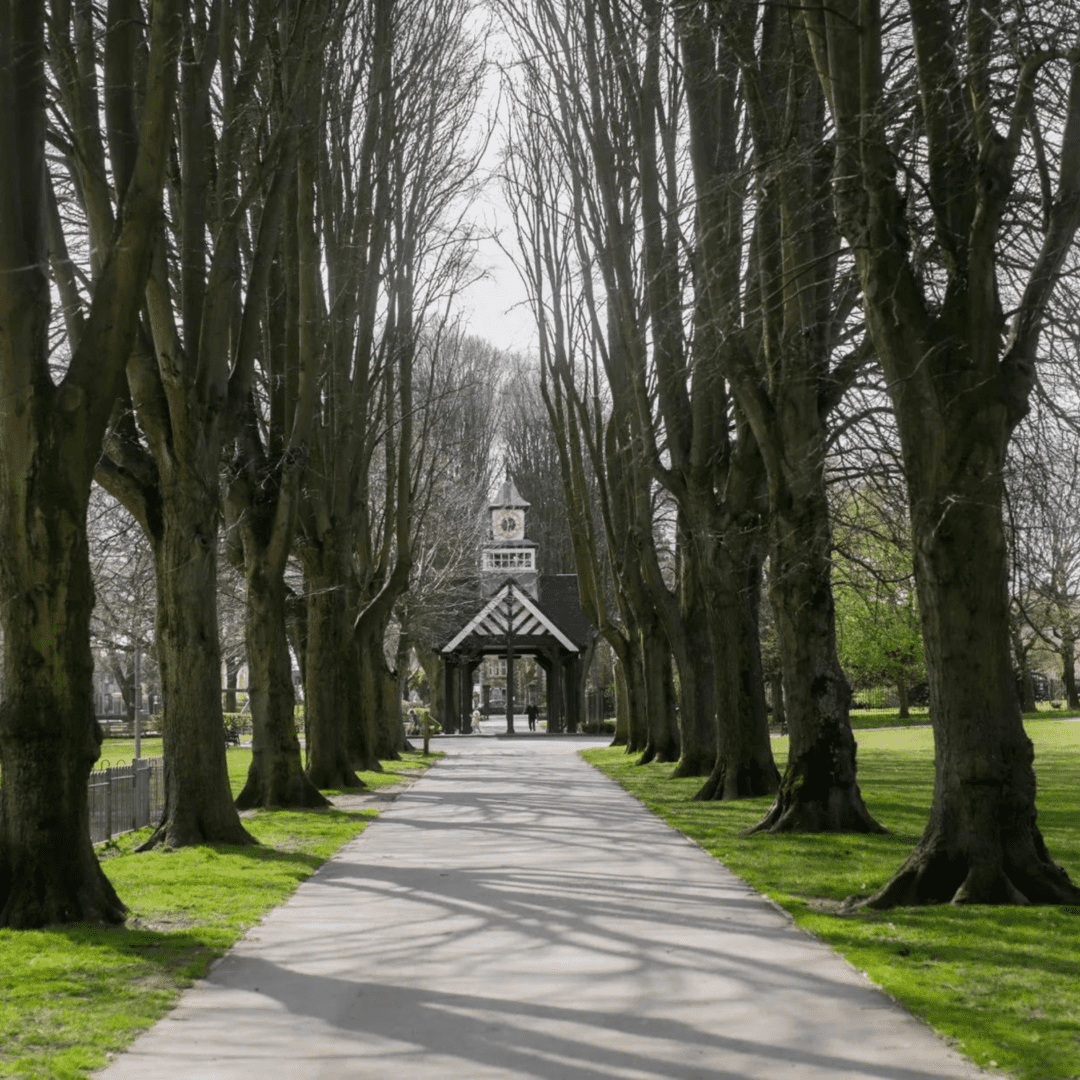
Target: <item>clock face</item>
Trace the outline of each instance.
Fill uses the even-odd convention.
[[[495,535],[501,539],[518,539],[522,537],[524,529],[524,523],[523,514],[518,510],[499,510],[494,513],[494,527]]]

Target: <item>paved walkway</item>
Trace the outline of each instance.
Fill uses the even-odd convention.
[[[747,1078],[919,1080],[973,1078],[983,1075],[826,948],[793,927],[788,918],[577,757],[580,740],[440,739],[449,757],[386,808],[379,820],[340,852],[185,994],[179,1006],[98,1076],[112,1080],[313,1080],[320,1077],[419,1080],[743,1080]]]

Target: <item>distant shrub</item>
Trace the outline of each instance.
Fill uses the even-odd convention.
[[[581,726],[581,731],[586,734],[601,735],[614,735],[616,730],[616,722],[615,718],[605,718],[600,720],[594,719],[590,719],[583,722]]]

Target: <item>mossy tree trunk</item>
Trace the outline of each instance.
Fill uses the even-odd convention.
[[[970,903],[1078,903],[1080,890],[1050,857],[1037,824],[1033,747],[1024,730],[1008,655],[1006,549],[1001,514],[1000,459],[989,458],[981,478],[965,467],[948,469],[944,461],[961,457],[956,446],[952,454],[942,455],[912,491],[916,561],[930,688],[930,710],[935,732],[935,790],[928,824],[916,848],[890,881],[869,900],[870,907],[939,902]],[[976,419],[970,416],[967,430],[956,430],[968,462],[979,437],[969,441]],[[982,418],[1000,431],[999,450],[1005,451],[1000,410]],[[962,642],[966,656],[962,674],[950,661]],[[936,488],[943,473],[949,482]]]
[[[187,462],[168,462],[161,486],[164,497],[159,530],[149,534],[155,557],[157,588],[157,647],[163,699],[164,810],[162,820],[143,847],[179,847],[210,843],[245,844],[255,843],[242,824],[233,801],[227,769],[221,686],[221,665],[217,613],[219,509],[216,486],[207,489],[204,470],[191,469]],[[214,477],[219,449],[215,439],[205,448],[214,464],[210,469]]]
[[[831,539],[823,484],[816,497],[774,509],[771,524],[770,585],[782,660],[783,693],[790,736],[787,766],[773,807],[755,830],[775,832],[883,832],[865,807],[856,778],[856,745],[848,717],[852,693],[839,663],[835,632],[835,616],[830,579]]]
[[[685,659],[679,666],[679,705],[680,757],[673,772],[673,777],[710,776],[717,756],[717,722],[715,670],[707,616],[708,599],[688,552],[683,560],[680,581],[680,602],[685,628]]]
[[[647,728],[646,743],[639,763],[679,761],[680,745],[676,714],[676,702],[672,672],[672,655],[669,643],[657,617],[641,625],[641,657],[646,706]]]
[[[309,548],[303,548],[307,601],[307,624],[304,692],[305,696],[306,770],[310,780],[318,789],[363,787],[350,757],[346,732],[351,706],[346,668],[352,655],[351,614],[342,577],[347,571],[329,551],[316,553]]]
[[[627,675],[623,662],[620,658],[616,658],[614,670],[615,688],[615,713],[616,729],[611,745],[627,747],[629,742],[631,726],[629,704],[629,695],[627,687]]]
[[[354,628],[354,644],[357,660],[361,708],[364,718],[364,730],[370,733],[371,745],[370,753],[376,761],[399,760],[405,740],[397,678],[387,663],[384,651],[385,627],[369,627],[364,629]]]
[[[25,593],[5,598],[2,623],[4,636],[4,696],[0,711],[0,765],[3,771],[0,805],[0,926],[24,929],[58,922],[121,922],[125,908],[100,867],[90,842],[87,777],[100,752],[101,733],[94,717],[89,625],[93,594],[86,537],[85,506],[90,494],[88,476],[64,479],[65,463],[39,453],[32,454],[39,468],[20,491],[3,490],[5,512],[0,517],[4,579],[32,586]],[[40,432],[54,426],[39,407],[33,428]],[[5,454],[16,447],[10,422],[4,433]]]
[[[283,578],[274,565],[268,568],[250,554],[245,558],[246,598],[246,643],[251,684],[250,699],[253,728],[252,759],[245,785],[235,801],[238,808],[325,807],[330,804],[304,772],[295,720],[295,698],[292,681],[292,667],[285,627],[286,598]]]
[[[750,523],[750,528],[726,530],[724,547],[713,551],[710,556],[708,626],[716,668],[717,726],[717,754],[713,770],[695,797],[699,801],[758,797],[775,793],[780,779],[772,754],[764,691],[758,616],[761,588],[760,524]]]
[[[679,575],[675,591],[669,589],[663,578],[655,544],[641,545],[640,552],[642,569],[650,588],[669,653],[679,673],[678,698],[665,701],[663,689],[651,710],[662,709],[660,734],[662,742],[653,734],[654,757],[666,762],[674,751],[679,754],[673,776],[708,776],[712,769],[716,754],[715,673],[707,627],[707,599],[697,567],[697,550],[687,536],[684,514],[680,513]],[[667,677],[670,681],[670,660]]]
[[[1080,223],[1080,63],[1057,52],[1060,29],[1030,23],[1032,49],[1025,60],[1011,51],[1018,27],[1003,28],[986,10],[911,4],[907,41],[894,41],[858,0],[801,7],[800,13],[836,129],[833,187],[842,228],[856,260],[866,318],[886,376],[897,421],[910,504],[915,563],[935,738],[935,787],[928,826],[904,866],[867,902],[872,908],[915,903],[1078,903],[1080,890],[1050,857],[1036,821],[1034,754],[1023,725],[1013,681],[1008,636],[1007,558],[1003,520],[1003,468],[1010,435],[1028,409],[1047,309]],[[1026,267],[1017,265],[1006,214],[1020,159],[1022,130],[1029,130],[1043,109],[1062,106],[1060,158],[1045,164],[1041,187],[1046,196]],[[892,140],[881,109],[894,45],[910,52],[923,134],[915,151]],[[931,268],[916,263],[908,198],[912,177],[926,196],[920,229],[934,237]],[[1018,126],[1015,106],[991,89],[1009,75],[1015,79],[1028,122]],[[998,288],[1007,245],[1013,309],[1007,321]],[[1055,55],[1068,65],[1044,82]],[[954,50],[963,19],[966,45]]]
[[[185,7],[178,136],[172,149],[170,236],[156,243],[146,293],[145,326],[127,366],[131,409],[119,410],[98,476],[138,519],[153,544],[158,578],[158,647],[163,686],[166,812],[151,844],[251,843],[233,804],[225,765],[216,594],[220,516],[219,477],[223,446],[235,436],[263,345],[264,317],[290,184],[296,173],[297,117],[273,95],[261,96],[261,86],[281,83],[291,104],[330,27],[315,3],[295,18],[275,5],[257,5],[248,21],[225,6],[221,21],[201,19],[198,9]],[[281,51],[267,46],[276,34],[289,42]]]
[[[287,628],[286,568],[296,529],[300,485],[306,461],[305,448],[311,428],[322,356],[316,319],[316,303],[319,254],[314,232],[317,145],[311,119],[319,113],[319,95],[312,57],[302,54],[289,74],[296,96],[293,111],[280,119],[297,163],[287,194],[277,192],[283,212],[265,223],[282,234],[275,257],[273,297],[264,313],[266,346],[259,360],[266,387],[264,394],[256,394],[254,364],[235,388],[243,402],[226,496],[234,531],[239,534],[246,591],[245,642],[251,682],[250,700],[253,725],[252,759],[247,780],[237,800],[238,807],[326,807],[328,803],[304,772],[295,723],[295,700]],[[273,250],[268,243],[262,252],[267,259]]]
[[[151,240],[158,226],[175,86],[179,29],[177,4],[159,0],[132,23],[129,12],[110,8],[102,40],[112,96],[102,132],[97,59],[82,52],[76,64],[75,30],[65,9],[51,14],[49,56],[62,85],[51,105],[68,117],[73,145],[71,167],[78,173],[93,255],[87,296],[67,254],[46,158],[46,8],[36,0],[19,0],[0,7],[0,140],[11,156],[0,173],[0,393],[0,610],[4,647],[0,732],[0,927],[31,928],[56,923],[122,921],[125,908],[98,863],[89,835],[88,780],[102,737],[94,717],[89,622],[94,600],[86,532],[92,473],[111,410],[119,394],[147,278]],[[53,284],[64,301],[70,352],[66,371],[57,382],[50,370],[50,294]],[[112,151],[114,189],[106,179],[105,152]],[[146,67],[136,72],[135,54],[146,55]]]
[[[755,4],[720,25],[705,14],[705,4],[687,4],[679,13],[698,200],[697,231],[703,265],[702,290],[711,311],[730,310],[739,286],[731,270],[732,195],[726,184],[730,163],[717,158],[716,145],[732,145],[740,117],[715,107],[737,77],[746,89],[746,123],[754,144],[754,231],[747,247],[751,267],[743,300],[746,315],[742,327],[733,325],[720,354],[731,387],[760,452],[768,489],[770,590],[777,626],[785,712],[791,739],[787,768],[772,810],[758,828],[779,831],[878,830],[864,807],[855,779],[855,745],[849,722],[850,689],[838,662],[830,574],[831,540],[825,484],[826,420],[839,378],[831,363],[835,328],[847,315],[835,310],[837,229],[827,190],[829,159],[822,154],[824,103],[800,29],[783,8],[765,8],[759,22]]]

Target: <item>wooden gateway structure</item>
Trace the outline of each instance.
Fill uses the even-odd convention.
[[[508,476],[491,505],[491,536],[481,552],[481,597],[479,603],[441,649],[446,682],[443,727],[448,733],[471,732],[475,675],[485,656],[506,658],[506,731],[514,733],[515,684],[515,659],[532,656],[545,674],[547,686],[547,733],[576,732],[583,716],[584,660],[595,633],[580,607],[576,575],[544,575],[537,573],[537,542],[526,539],[526,513],[529,507]]]

